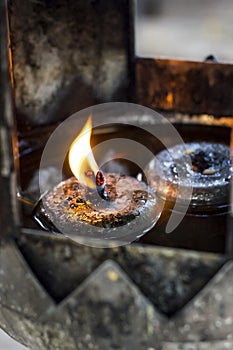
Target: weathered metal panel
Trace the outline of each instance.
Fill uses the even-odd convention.
[[[133,45],[132,17],[133,11],[132,1],[124,0],[87,0],[69,1],[61,0],[55,1],[42,0],[44,1],[12,0],[9,3],[10,13],[10,26],[13,60],[13,70],[15,86],[15,99],[18,124],[28,125],[48,123],[61,120],[79,110],[99,102],[119,100],[127,100],[129,81],[129,60],[132,55]]]

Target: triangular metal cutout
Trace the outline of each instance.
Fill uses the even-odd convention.
[[[168,316],[171,316],[181,309],[202,289],[221,267],[223,260],[220,256],[214,254],[175,250],[175,249],[158,248],[146,246],[132,245],[111,249],[100,249],[77,245],[70,240],[50,235],[46,235],[38,237],[35,235],[23,235],[18,243],[20,249],[31,268],[45,288],[57,303],[60,302],[79,286],[88,276],[93,271],[102,263],[108,259],[116,261],[158,310]]]
[[[96,341],[101,349],[119,348],[123,350],[128,343],[134,349],[143,349],[153,345],[159,341],[160,335],[160,328],[164,318],[155,310],[153,306],[118,265],[114,261],[108,260],[103,263],[94,271],[89,276],[81,285],[47,315],[44,320],[46,323],[58,323],[62,321],[65,327],[67,327],[72,337],[82,349],[87,348],[91,339]]]
[[[174,317],[170,321],[164,330],[163,338],[167,341],[187,342],[190,341],[200,341],[232,340],[233,328],[233,311],[232,307],[233,293],[233,261],[228,261],[219,271],[207,285]]]

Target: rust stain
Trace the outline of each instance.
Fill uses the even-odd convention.
[[[167,96],[166,100],[167,98],[168,108],[172,108],[173,104],[173,96],[172,92],[168,92]]]

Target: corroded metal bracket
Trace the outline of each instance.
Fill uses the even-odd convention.
[[[233,117],[233,89],[232,85],[233,79],[233,65],[209,62],[190,62],[179,60],[154,59],[136,58],[136,98],[138,102],[151,108],[169,112],[176,112],[194,114],[208,114],[216,116],[229,116]]]

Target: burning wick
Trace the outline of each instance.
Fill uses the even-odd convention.
[[[96,176],[93,174],[95,173],[91,170],[89,170],[85,172],[85,176],[93,179],[95,177],[96,186],[96,188],[100,197],[106,200],[109,200],[108,194],[106,190],[106,180],[104,175],[102,171],[98,170]]]
[[[106,190],[106,180],[104,174],[99,170],[96,175],[96,182],[97,190],[98,192],[102,199],[109,200],[108,192]]]
[[[80,183],[86,186],[90,189],[95,190],[96,188],[97,182],[94,174],[98,175],[99,168],[94,158],[91,147],[90,142],[92,130],[92,120],[91,115],[87,121],[80,133],[76,138],[71,145],[69,152],[69,163],[71,170]]]
[[[87,121],[80,133],[77,137],[73,142],[70,148],[69,153],[69,161],[70,167],[73,173],[79,182],[79,183],[84,185],[92,192],[96,190],[100,197],[105,200],[109,200],[108,193],[106,189],[106,179],[103,173],[99,168],[95,160],[91,147],[90,142],[92,130],[92,118],[90,115]]]

